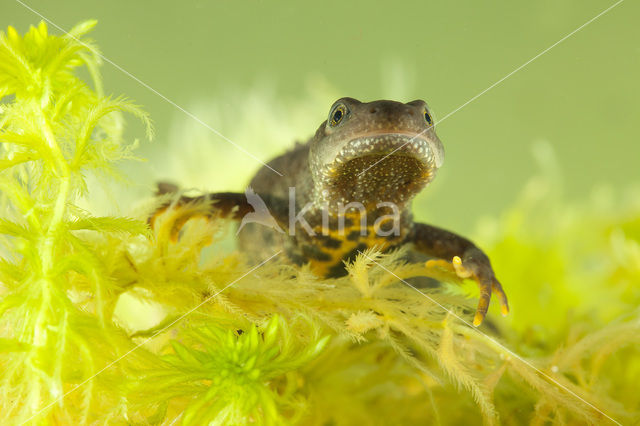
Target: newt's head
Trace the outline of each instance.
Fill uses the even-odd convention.
[[[425,102],[421,100],[404,103],[386,100],[364,103],[352,98],[341,98],[333,104],[328,119],[319,128],[310,144],[310,165],[316,191],[322,202],[334,206],[338,203],[360,202],[366,206],[384,202],[392,202],[402,208],[428,183],[433,179],[444,158],[444,149],[435,132],[433,119]]]

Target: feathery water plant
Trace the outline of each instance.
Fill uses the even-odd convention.
[[[289,324],[275,314],[263,327],[250,326],[245,330],[239,329],[234,331],[218,327],[212,324],[188,330],[182,335],[184,343],[172,341],[173,353],[162,357],[162,362],[157,369],[146,372],[140,379],[140,385],[131,390],[137,400],[146,400],[146,405],[172,405],[170,413],[179,405],[178,412],[183,424],[247,424],[253,422],[260,424],[279,424],[301,418],[306,407],[305,400],[298,395],[302,376],[298,370],[318,356],[327,344],[328,336],[320,337],[312,323],[300,316]],[[307,330],[306,337],[292,334]]]
[[[110,358],[131,345],[111,324],[110,319],[118,289],[104,273],[104,265],[87,244],[80,232],[86,230],[101,232],[124,232],[140,236],[148,232],[144,222],[123,218],[94,218],[76,207],[77,198],[86,193],[85,174],[90,171],[114,172],[113,161],[128,156],[130,145],[124,143],[121,111],[129,112],[144,120],[150,136],[151,124],[145,113],[125,98],[110,98],[103,95],[98,67],[100,60],[95,46],[87,39],[80,40],[96,23],[91,21],[76,26],[65,36],[50,36],[44,23],[32,28],[22,37],[11,27],[0,37],[0,187],[3,211],[0,228],[4,241],[3,260],[1,266],[2,298],[0,302],[1,358],[0,415],[4,423],[26,421],[35,415],[67,421],[88,420],[97,400],[91,382],[74,395],[80,409],[74,414],[55,402],[74,386],[88,379],[107,363]],[[77,68],[85,66],[93,79],[93,89],[76,76]]]

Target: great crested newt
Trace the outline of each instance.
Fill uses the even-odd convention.
[[[477,326],[484,320],[493,292],[498,296],[504,316],[509,312],[507,298],[486,254],[468,239],[446,230],[414,221],[411,211],[411,201],[435,176],[444,159],[444,148],[435,131],[433,118],[426,103],[420,99],[406,103],[384,100],[365,103],[346,97],[338,100],[332,105],[327,120],[323,122],[310,140],[275,158],[257,172],[246,193],[215,193],[194,197],[183,197],[157,210],[151,218],[151,224],[162,211],[170,206],[177,208],[201,199],[208,200],[206,215],[232,218],[242,222],[238,235],[239,248],[253,258],[261,259],[279,247],[297,264],[309,263],[315,274],[324,277],[336,277],[346,274],[344,262],[354,259],[359,252],[374,247],[384,252],[408,243],[419,253],[454,263],[458,270],[475,280],[481,292],[473,323]],[[182,226],[192,213],[188,213],[173,226]]]

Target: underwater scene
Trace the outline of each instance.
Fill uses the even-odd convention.
[[[640,146],[637,125],[640,114],[640,5],[632,0],[543,2],[325,1],[169,2],[4,0],[0,6],[0,425],[640,425]]]

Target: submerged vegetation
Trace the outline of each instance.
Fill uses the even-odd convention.
[[[133,114],[150,126],[149,118],[128,99],[106,97],[101,86],[97,48],[84,36],[95,24],[87,21],[64,36],[51,36],[43,23],[21,36],[11,27],[0,41],[0,333],[0,423],[5,424],[40,423],[85,424],[408,424],[416,423],[453,424],[543,424],[628,423],[638,420],[640,369],[640,194],[632,192],[624,202],[604,192],[585,205],[569,206],[552,186],[548,170],[525,189],[521,200],[495,223],[484,225],[484,240],[510,296],[512,312],[508,318],[492,317],[478,330],[467,323],[473,311],[475,286],[460,281],[447,263],[406,264],[399,252],[384,255],[368,251],[349,266],[349,275],[340,279],[319,280],[305,267],[293,267],[278,255],[262,266],[247,264],[241,254],[215,250],[230,224],[223,220],[187,222],[177,242],[170,235],[175,215],[164,213],[151,233],[143,218],[96,217],[76,206],[87,191],[87,173],[115,173],[114,162],[131,156],[133,145],[123,140],[123,112]],[[445,283],[441,287],[416,290],[399,280],[428,275]],[[137,318],[153,306],[160,313],[154,325],[141,327]],[[83,66],[90,72],[91,86],[80,80],[76,72]]]

